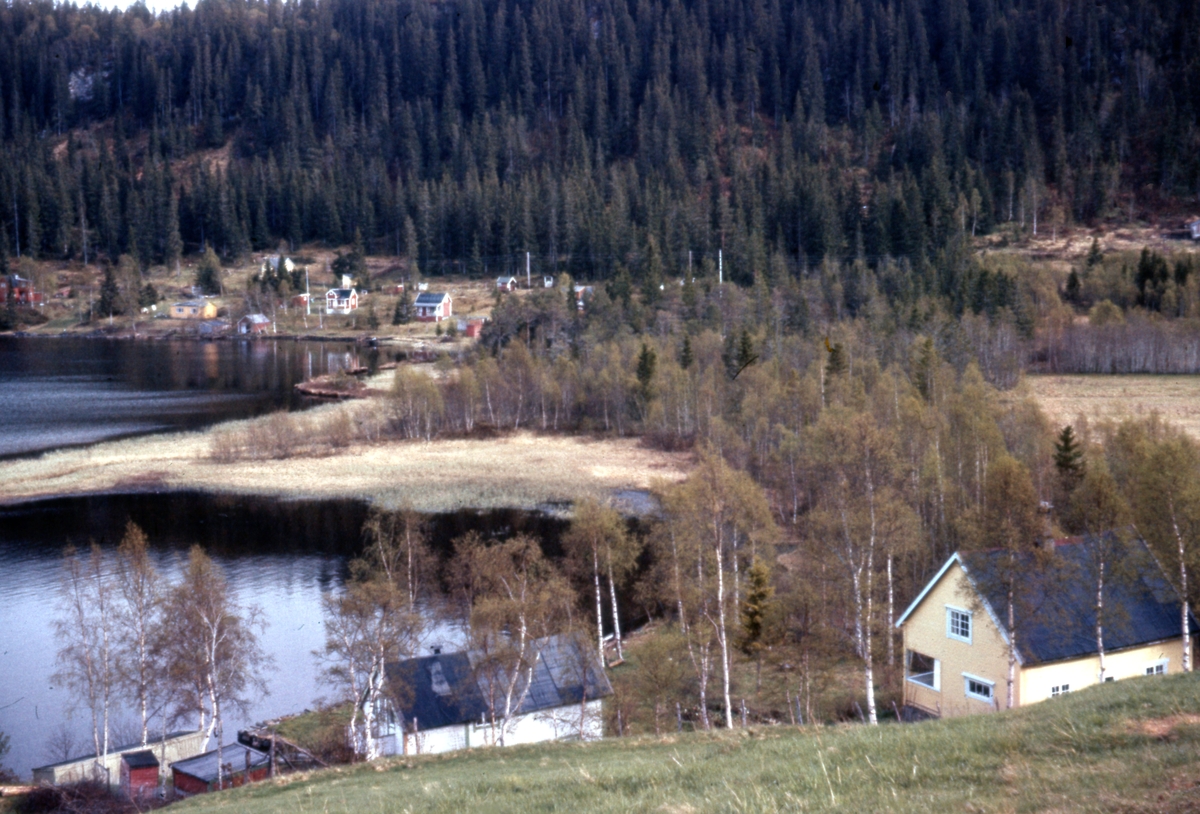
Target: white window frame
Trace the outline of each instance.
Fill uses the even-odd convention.
[[[1068,684],[1054,685],[1051,688],[1051,696],[1052,698],[1071,693],[1070,684]]]
[[[933,658],[932,685],[916,679],[914,675],[906,675],[906,680],[916,685],[935,692],[940,692],[940,683],[941,659]],[[928,675],[927,673],[923,673],[915,675]]]
[[[995,699],[995,682],[983,678],[975,675],[963,672],[964,684],[964,694],[968,698],[988,703],[994,703]],[[987,686],[991,694],[987,697],[974,693],[970,689],[970,683],[972,681]]]
[[[948,638],[969,644],[972,644],[972,640],[974,627],[973,620],[973,613],[969,610],[950,605],[946,605],[946,634]],[[964,615],[967,619],[968,635],[965,637],[953,632],[952,619],[955,613]]]
[[[1169,673],[1169,658],[1162,658],[1150,662],[1145,665],[1144,675],[1158,675],[1156,668],[1160,666],[1162,667],[1162,674],[1165,675]]]

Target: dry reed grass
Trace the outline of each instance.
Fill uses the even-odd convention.
[[[688,455],[645,449],[635,440],[536,435],[524,432],[495,438],[438,440],[431,443],[380,439],[381,407],[375,402],[326,405],[299,415],[232,422],[198,433],[152,435],[0,463],[0,502],[11,503],[52,496],[139,490],[150,488],[280,496],[286,498],[363,498],[389,508],[408,504],[421,511],[447,511],[459,508],[531,507],[589,497],[604,499],[617,490],[649,487],[654,479],[679,480],[691,465]],[[271,444],[285,418],[291,430],[301,434],[319,433],[340,425],[351,437],[344,447],[326,441],[297,450],[293,457],[222,461],[213,459],[214,439],[225,433],[245,433],[250,426]]]
[[[1092,421],[1143,417],[1156,412],[1166,421],[1179,427],[1195,438],[1200,439],[1200,376],[1172,375],[1038,375],[1025,378],[1029,390],[1056,427],[1075,423],[1081,415]]]

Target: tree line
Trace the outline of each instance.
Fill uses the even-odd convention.
[[[731,279],[748,283],[777,261],[799,274],[829,257],[876,264],[905,257],[913,266],[913,298],[939,289],[939,251],[1007,223],[1032,232],[1113,215],[1136,216],[1149,189],[1167,197],[1194,194],[1200,169],[1194,149],[1199,61],[1190,47],[1200,24],[1180,0],[1144,7],[1107,2],[1059,10],[1032,2],[870,2],[831,9],[812,3],[693,0],[681,3],[549,3],[520,0],[462,0],[450,6],[399,0],[319,3],[210,0],[156,16],[142,7],[122,11],[22,0],[0,9],[0,232],[9,255],[63,257],[130,254],[143,264],[176,262],[181,253],[213,246],[226,258],[286,241],[345,244],[359,229],[370,252],[406,254],[428,272],[505,270],[526,250],[545,258],[547,270],[603,280],[625,265],[641,280],[659,258],[675,274],[691,253],[710,258],[722,249]]]

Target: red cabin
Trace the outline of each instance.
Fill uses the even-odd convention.
[[[156,795],[159,779],[159,762],[151,750],[123,753],[120,768],[120,786],[122,794],[131,800],[144,802],[150,800]]]

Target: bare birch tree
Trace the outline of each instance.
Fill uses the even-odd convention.
[[[717,453],[703,452],[699,464],[687,481],[668,491],[664,498],[664,510],[673,534],[694,546],[697,585],[700,589],[697,599],[703,618],[712,629],[720,655],[723,706],[726,728],[733,728],[733,711],[731,691],[732,644],[730,619],[737,620],[737,597],[733,589],[733,576],[737,572],[736,559],[740,557],[769,556],[778,532],[764,493],[748,474],[730,468]],[[706,559],[710,564],[709,578],[705,578]],[[740,550],[739,541],[747,541],[744,550]],[[703,671],[707,673],[707,662],[700,662]],[[706,683],[705,673],[700,679]]]
[[[522,534],[503,542],[488,542],[475,533],[456,540],[451,572],[455,595],[455,618],[466,629],[472,662],[472,670],[488,704],[493,742],[503,745],[516,715],[527,696],[543,639],[566,628],[571,615],[572,594],[566,581],[555,565],[546,559],[537,540]]]
[[[207,707],[209,736],[217,739],[218,763],[218,789],[225,782],[222,752],[226,714],[247,711],[251,697],[267,694],[267,688],[261,676],[268,660],[258,643],[257,633],[265,627],[261,610],[253,606],[241,607],[231,592],[220,568],[198,545],[189,550],[187,565],[182,580],[168,595],[165,616],[173,622],[169,636],[184,636],[172,650],[174,655],[183,657],[185,670],[168,672],[182,676],[185,694],[201,689],[201,703]]]
[[[110,727],[117,686],[116,598],[106,559],[100,546],[93,542],[85,555],[70,546],[65,550],[58,614],[55,620],[56,635],[60,643],[57,659],[58,669],[53,680],[72,691],[72,709],[85,708],[90,715],[94,750],[96,779],[106,781],[110,778],[100,776],[110,745]]]
[[[150,555],[146,535],[130,520],[117,552],[115,563],[115,577],[121,604],[117,615],[119,620],[119,672],[125,695],[133,701],[140,718],[140,742],[145,747],[149,740],[149,720],[152,714],[151,703],[161,673],[155,654],[154,644],[161,623],[162,581]]]

